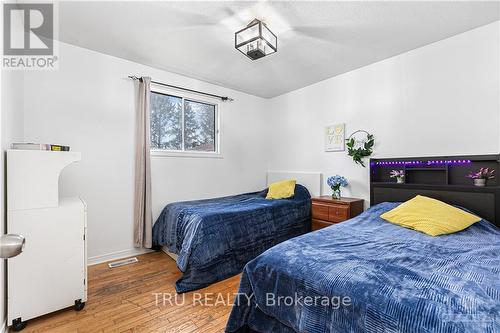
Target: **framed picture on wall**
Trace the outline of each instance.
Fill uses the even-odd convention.
[[[341,123],[337,124],[333,124],[325,127],[325,152],[345,151],[345,123]]]

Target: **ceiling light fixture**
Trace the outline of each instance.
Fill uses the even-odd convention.
[[[255,19],[247,25],[247,27],[235,33],[235,48],[251,59],[256,60],[273,53],[277,52],[277,38],[266,25],[265,23],[257,19]]]

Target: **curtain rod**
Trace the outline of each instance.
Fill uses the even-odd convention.
[[[161,82],[151,80],[151,83],[158,85],[186,91],[190,92],[207,96],[214,97],[220,99],[224,102],[230,102],[235,100],[231,98],[226,96],[221,96],[213,94],[190,89],[177,86],[173,85],[166,84]],[[130,79],[135,80],[141,80],[141,77],[133,76],[128,76]]]

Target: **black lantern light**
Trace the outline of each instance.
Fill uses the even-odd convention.
[[[270,54],[277,52],[277,37],[268,28],[265,23],[255,18],[247,27],[235,33],[235,48],[251,59],[256,60]]]

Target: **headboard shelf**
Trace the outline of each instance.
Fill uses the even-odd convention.
[[[458,191],[475,192],[475,191],[480,192],[494,192],[500,190],[500,186],[491,186],[479,187],[471,185],[454,185],[446,184],[448,185],[430,184],[414,184],[408,183],[400,184],[393,182],[373,182],[372,184],[376,186],[382,187],[407,188],[415,188],[444,189],[453,189]]]
[[[448,170],[448,167],[437,167],[419,168],[408,168],[404,167],[403,169],[407,171],[444,171]]]
[[[370,159],[370,196],[372,205],[387,201],[400,202],[408,200],[419,194],[435,198],[448,203],[465,207],[493,223],[500,226],[500,184],[497,177],[488,181],[485,187],[474,186],[472,179],[466,177],[469,173],[477,171],[481,168],[487,168],[494,169],[496,174],[500,173],[500,155],[489,155],[454,156],[375,159]],[[404,170],[406,178],[404,184],[398,184],[390,175],[391,170]]]
[[[472,180],[466,177],[471,172],[484,168],[496,169],[500,173],[500,155],[472,155],[469,156],[420,157],[383,159],[370,159],[370,176],[371,182],[395,182],[395,179],[389,178],[391,170],[404,170],[406,177],[406,182],[414,184],[464,185],[472,185]],[[488,186],[499,186],[498,177],[488,181]]]

